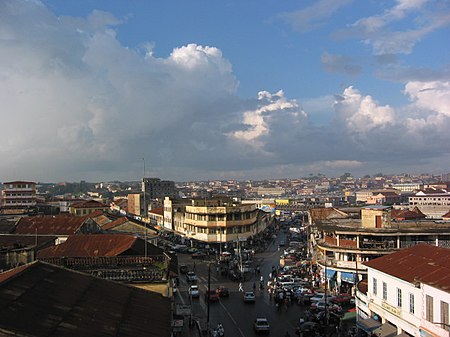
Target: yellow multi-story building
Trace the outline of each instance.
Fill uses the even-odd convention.
[[[230,198],[225,197],[221,198],[205,199],[191,199],[190,203],[184,203],[181,211],[174,212],[183,214],[182,221],[176,221],[173,210],[180,207],[173,206],[170,200],[166,197],[165,204],[165,228],[168,229],[169,225],[173,226],[171,229],[184,237],[208,243],[224,243],[234,241],[244,241],[265,229],[270,221],[261,215],[263,212],[257,209],[256,204],[243,204]],[[168,214],[172,214],[172,221],[169,220]]]

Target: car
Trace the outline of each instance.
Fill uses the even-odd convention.
[[[219,296],[216,291],[217,290],[206,290],[205,293],[205,301],[207,301],[208,300],[208,296],[209,294],[209,301],[211,302],[215,302],[219,301]]]
[[[339,294],[341,295],[334,296],[334,297],[330,299],[330,302],[338,304],[346,304],[351,303],[352,298],[354,298],[354,297],[348,294]]]
[[[255,301],[255,296],[254,292],[244,292],[243,299],[244,302],[247,303],[254,303]]]
[[[188,268],[187,265],[182,264],[182,265],[179,266],[180,273],[182,274],[186,274],[188,272]]]
[[[258,333],[261,332],[269,332],[270,330],[270,326],[268,320],[265,318],[256,318],[253,325],[254,327],[254,331]]]
[[[308,321],[301,323],[296,329],[296,334],[299,335],[301,334],[299,333],[306,334],[304,333],[316,332],[319,328],[319,324],[314,322]]]
[[[190,272],[187,272],[186,277],[187,282],[193,283],[197,282],[198,279],[196,274],[192,271],[188,271]]]
[[[279,247],[281,247],[285,246],[285,241],[280,241],[279,243]]]
[[[329,309],[331,308],[332,304],[328,302],[326,303],[323,301],[318,301],[320,302],[315,302],[311,303],[311,307],[310,305],[311,310],[316,310],[321,311],[325,310],[325,306],[326,307]]]
[[[202,259],[206,257],[206,253],[202,251],[197,251],[193,253],[192,253],[191,257],[194,259]]]
[[[317,302],[324,301],[325,299],[325,294],[323,293],[315,293],[313,297],[310,298],[310,301],[313,302]]]
[[[189,292],[189,295],[193,298],[198,298],[199,296],[199,289],[197,285],[191,285],[188,292]]]
[[[216,292],[219,296],[220,297],[229,297],[229,289],[223,286],[219,286],[216,290]]]

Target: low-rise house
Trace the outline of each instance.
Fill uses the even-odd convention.
[[[136,236],[121,234],[93,234],[91,235],[74,235],[69,237],[65,242],[55,246],[40,250],[37,255],[38,259],[46,262],[89,273],[96,276],[117,281],[132,282],[163,282],[167,281],[169,266],[171,258],[160,248],[153,245]]]
[[[450,249],[437,247],[431,245],[419,244],[370,261],[365,263],[367,270],[367,282],[360,282],[356,295],[357,317],[357,327],[372,337],[372,335],[387,337],[400,335],[405,336],[431,336],[450,337],[450,327],[449,309],[450,301]]]
[[[2,336],[106,336],[136,337],[145,336],[171,337],[171,306],[170,299],[153,292],[106,280],[38,261],[0,274],[0,329]]]
[[[56,244],[58,244],[65,241],[69,235],[82,234],[97,233],[101,231],[100,226],[91,219],[86,217],[81,217],[64,214],[57,215],[33,216],[20,218],[20,219],[16,224],[13,233],[22,235],[23,234],[42,236],[56,236],[57,238]]]
[[[81,217],[97,211],[107,212],[110,208],[110,206],[95,200],[84,200],[86,201],[81,201],[73,204],[69,206],[69,213],[77,216],[81,216]]]

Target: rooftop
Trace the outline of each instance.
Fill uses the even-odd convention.
[[[419,244],[406,249],[401,250],[375,259],[365,263],[366,266],[406,281],[412,283],[418,281],[450,293],[450,249],[423,244]]]
[[[115,282],[104,280],[74,271],[41,262],[35,262],[0,274],[0,327],[3,336],[92,336],[94,331],[97,336],[150,337],[170,337],[170,299],[164,297],[159,294]]]

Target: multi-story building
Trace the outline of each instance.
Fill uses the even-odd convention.
[[[409,197],[409,206],[416,207],[429,218],[440,218],[450,210],[450,193],[445,190],[426,190],[417,192],[414,196]]]
[[[450,303],[450,249],[437,247],[430,245],[415,245],[415,246],[378,258],[366,263],[367,271],[367,279],[358,284],[356,295],[357,319],[357,327],[371,336],[423,336],[428,337],[432,336],[449,337],[450,333],[449,307]]]
[[[3,183],[2,198],[3,202],[2,207],[9,209],[26,209],[32,207],[36,205],[36,182],[20,181],[11,181]]]
[[[166,197],[175,198],[177,195],[176,189],[174,181],[170,181],[162,180],[158,178],[143,178],[142,183],[142,192],[146,193],[146,197],[150,199],[163,199]]]
[[[324,271],[326,265],[327,269],[326,278],[333,287],[354,288],[355,281],[367,274],[367,267],[362,263],[421,243],[442,247],[450,248],[450,224],[442,221],[422,220],[419,216],[414,220],[401,220],[393,217],[393,213],[390,207],[384,206],[369,206],[361,209],[360,214],[357,218],[348,211],[344,212],[336,209],[309,209],[309,222],[310,240],[308,249],[311,257]]]
[[[96,211],[107,212],[110,208],[111,207],[107,205],[102,203],[95,200],[84,200],[73,204],[69,206],[69,213],[78,216],[84,216],[92,213]]]
[[[266,228],[270,220],[270,213],[265,213],[257,209],[256,204],[245,204],[227,197],[218,197],[211,199],[191,199],[188,203],[178,204],[166,198],[164,206],[165,229],[170,229],[186,238],[207,243],[220,243],[244,241],[262,231]]]
[[[146,214],[146,208],[147,208],[144,201],[145,200],[144,195],[144,193],[129,193],[127,197],[128,200],[127,211],[129,214],[143,216]]]

